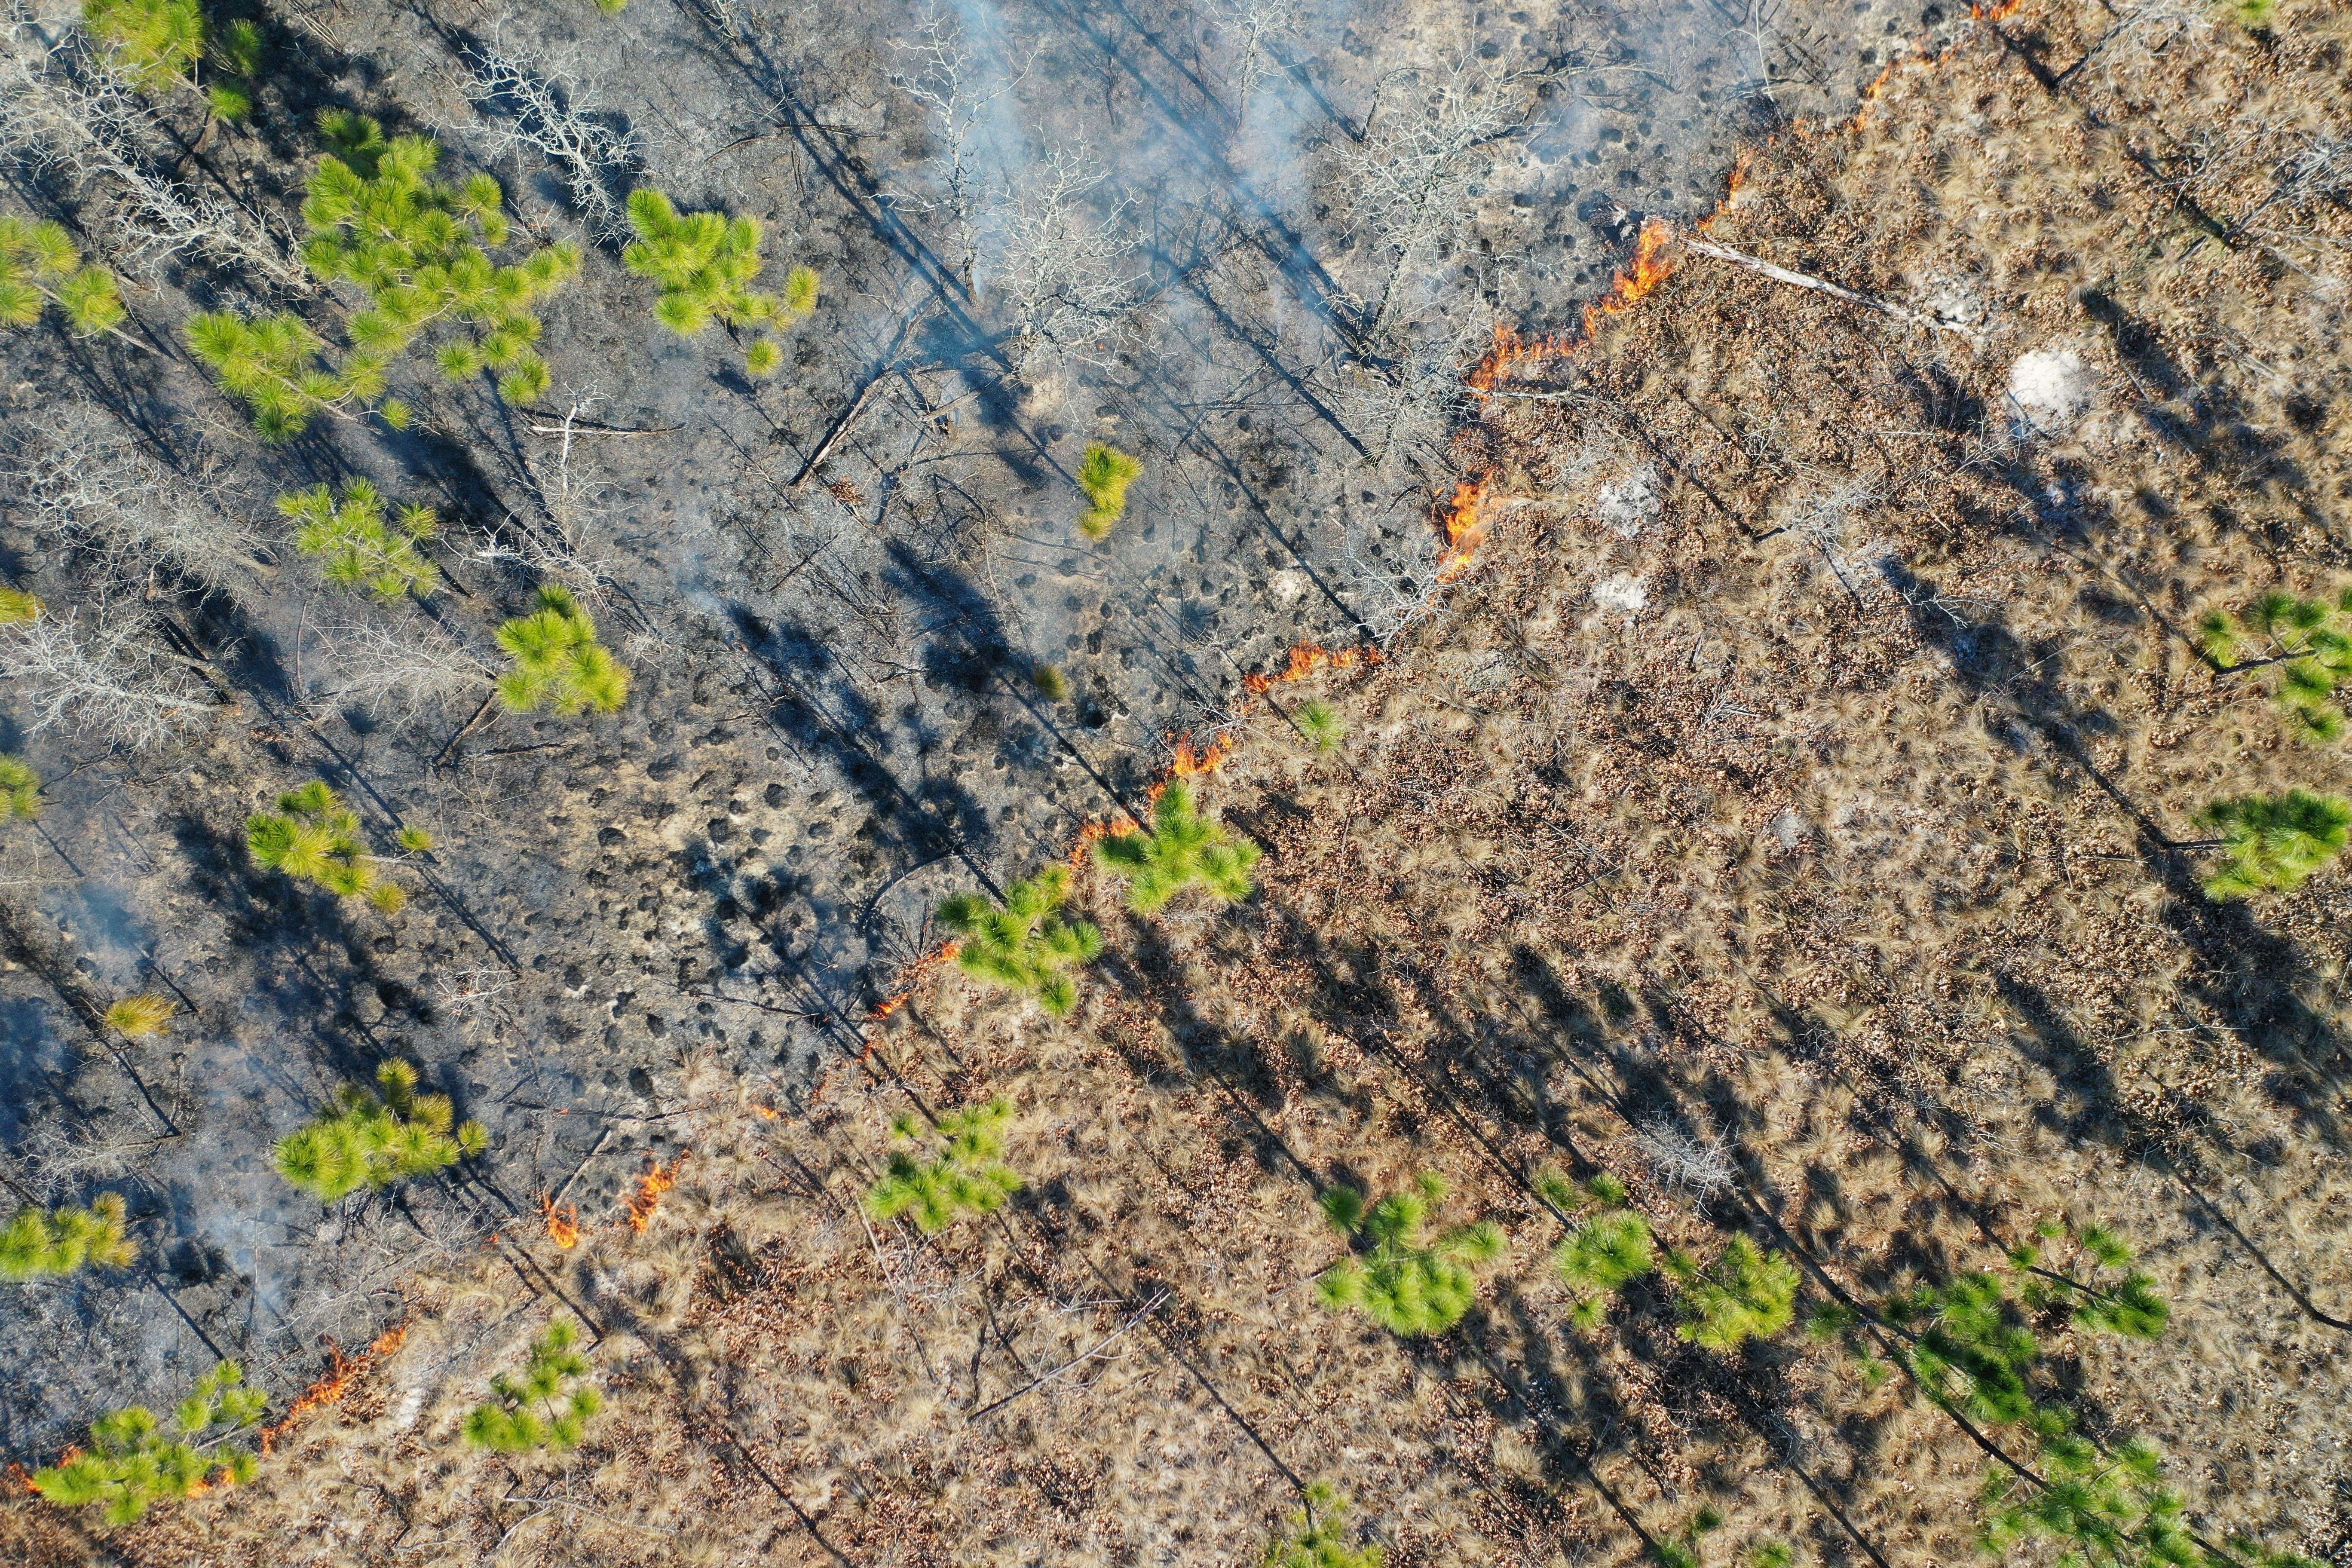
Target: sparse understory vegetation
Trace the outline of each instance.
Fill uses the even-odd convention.
[[[927,11],[896,37],[887,102],[811,91],[799,29],[723,5],[565,22],[564,47],[686,50],[748,103],[686,127],[598,108],[603,83],[436,16],[472,84],[318,67],[355,15],[89,0],[68,52],[16,21],[0,248],[0,347],[89,402],[33,418],[0,483],[64,532],[2,537],[0,760],[1,1300],[196,1386],[169,1416],[78,1386],[79,1446],[29,1453],[0,1515],[0,1555],[35,1566],[1229,1564],[1285,1568],[2340,1568],[2352,1561],[2348,982],[2352,497],[2352,24],[2324,4],[2012,5],[1948,23],[1948,53],[1889,66],[1856,119],[1761,138],[1706,227],[1586,202],[1636,253],[1571,331],[1412,321],[1424,289],[1507,287],[1544,216],[1465,217],[1534,100],[1667,91],[1647,54],[1515,76],[1470,49],[1350,86],[1404,25],[1382,11],[1327,63],[1283,7],[1035,19]],[[1224,331],[1251,291],[1075,145],[996,144],[1033,73],[1060,92],[1079,45],[1111,54],[1104,112],[1143,117],[1171,60],[1187,140],[1285,295],[1215,397],[1157,384],[1123,323],[1147,296]],[[1164,439],[1284,381],[1344,488],[1259,538],[1286,606],[1349,595],[1354,636],[1246,671],[1168,493],[1262,512],[1277,433]],[[1191,702],[1181,731],[1131,712],[1081,605],[1097,574],[1155,577],[1145,647]],[[124,172],[154,174],[284,275],[123,235],[184,233]],[[1435,504],[1425,561],[1349,532],[1401,471]],[[730,405],[670,423],[605,407],[592,368]],[[765,581],[807,580],[819,614],[783,617],[720,557],[775,524]],[[1321,170],[1312,226],[1252,188],[1264,142]],[[788,377],[891,288],[830,405]],[[662,330],[732,336],[744,373],[643,353],[647,292]],[[965,421],[1018,458],[1018,501],[974,499]],[[29,116],[35,90],[79,93],[114,163]],[[807,214],[837,198],[878,237],[846,267]],[[1756,112],[1800,86],[1755,9]],[[508,127],[427,136],[386,85]],[[888,431],[910,454],[867,494],[842,460]],[[779,218],[840,285],[799,264],[760,289]],[[738,460],[759,482],[704,511],[701,465]],[[676,598],[631,574],[653,535],[679,565]],[[886,185],[887,143],[919,148],[932,184]],[[197,1182],[159,1163],[232,1126]],[[162,455],[118,468],[78,419]],[[958,331],[995,379],[937,375]],[[206,963],[169,941],[172,921],[218,926]],[[141,791],[191,805],[135,840]]]

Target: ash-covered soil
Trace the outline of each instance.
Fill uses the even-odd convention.
[[[68,220],[92,257],[123,274],[134,346],[34,329],[6,340],[5,575],[82,629],[121,634],[132,685],[180,705],[155,744],[131,744],[85,701],[44,707],[41,671],[15,665],[0,738],[47,779],[46,815],[6,831],[4,1121],[10,1181],[24,1202],[129,1194],[142,1260],[131,1276],[5,1290],[0,1450],[35,1463],[110,1405],[167,1402],[221,1354],[284,1390],[388,1320],[404,1271],[537,1218],[542,1198],[607,1215],[667,1137],[679,1053],[703,1044],[779,1088],[804,1080],[933,938],[928,916],[943,892],[1021,874],[1159,771],[1175,734],[1213,731],[1247,671],[1291,646],[1391,635],[1427,602],[1463,368],[1497,322],[1572,321],[1647,215],[1710,208],[1736,146],[1793,114],[1835,112],[1944,10],[1872,6],[1145,11],[1121,6],[767,8],[644,1],[628,11],[328,4],[267,12],[269,59],[249,125],[208,128],[184,96],[137,105],[121,139],[141,168],[217,217],[226,240],[173,247],[137,227],[122,183],[19,95],[8,129],[12,205]],[[289,445],[262,445],[179,343],[194,310],[295,308],[332,336],[350,306],[289,259],[319,110],[331,107],[437,138],[450,167],[494,172],[532,236],[583,239],[586,268],[544,310],[552,388],[528,408],[409,364],[394,377],[419,412],[409,432],[323,419]],[[558,164],[504,133],[544,128],[513,86],[484,86],[495,56],[608,134],[607,194],[642,183],[764,221],[772,264],[816,266],[824,293],[774,381],[749,380],[725,332],[675,338]],[[456,1181],[321,1210],[269,1171],[268,1145],[388,1057],[407,1058],[491,1131],[492,1152]],[[582,591],[637,684],[623,713],[592,721],[483,716],[463,672],[541,580]],[[390,608],[321,583],[270,504],[278,493],[360,476],[442,513],[441,593]],[[419,897],[388,918],[261,873],[242,848],[244,816],[314,775],[341,789],[383,848],[398,825],[426,827],[437,847],[401,874]],[[1076,532],[1072,469],[1092,438],[1143,458],[1128,519],[1099,545]],[[18,82],[80,80],[71,14],[21,6],[9,26]],[[179,1002],[167,1037],[127,1042],[96,1023],[109,1001],[142,990]],[[1071,689],[1049,700],[1031,674],[1055,664]]]

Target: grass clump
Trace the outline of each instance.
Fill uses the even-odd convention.
[[[359,818],[323,781],[315,781],[279,796],[275,812],[257,813],[247,818],[247,848],[257,864],[322,888],[341,897],[362,897],[384,913],[394,913],[406,903],[407,889],[380,876],[378,868],[386,859],[366,852]]]
[[[128,1037],[136,1038],[164,1035],[178,1008],[171,999],[155,993],[142,993],[121,998],[110,1005],[104,1014],[104,1021],[109,1027]]]
[[[438,363],[450,380],[499,372],[499,391],[509,402],[528,403],[545,394],[551,375],[535,347],[542,325],[530,307],[578,271],[580,250],[569,242],[540,247],[512,264],[499,263],[489,255],[511,236],[500,185],[485,173],[451,184],[432,178],[443,150],[429,138],[384,136],[376,120],[332,110],[320,121],[331,151],[320,157],[302,211],[309,231],[304,260],[320,278],[352,281],[366,292],[366,305],[349,321],[350,349],[333,364],[324,341],[290,312],[248,321],[226,310],[200,314],[189,321],[188,342],[226,391],[247,403],[264,436],[280,440],[299,433],[320,409],[351,417],[351,404],[371,404],[395,428],[408,423],[405,405],[383,396],[391,363],[422,335],[447,323],[462,329],[438,350]]]
[[[866,1202],[869,1214],[887,1221],[907,1213],[926,1234],[940,1232],[963,1215],[992,1213],[1024,1185],[1023,1179],[1001,1160],[1004,1129],[1013,1111],[1010,1100],[999,1096],[985,1103],[947,1115],[939,1121],[940,1152],[927,1161],[904,1148],[891,1151],[885,1173],[868,1191]],[[892,1130],[899,1139],[919,1139],[919,1126],[908,1116],[896,1120]]]
[[[2333,742],[2344,734],[2346,718],[2336,689],[2352,677],[2352,588],[2332,601],[2272,592],[2257,601],[2242,622],[2225,612],[2210,612],[2199,622],[2200,649],[2224,672],[2249,667],[2273,668],[2275,678],[2272,691],[2299,738],[2315,742]]]
[[[1490,1221],[1451,1227],[1426,1240],[1423,1235],[1429,1214],[1446,1194],[1443,1178],[1429,1172],[1411,1188],[1370,1205],[1364,1193],[1339,1185],[1325,1191],[1320,1203],[1326,1218],[1340,1235],[1363,1243],[1364,1256],[1345,1258],[1324,1272],[1317,1286],[1321,1301],[1333,1309],[1360,1308],[1391,1333],[1409,1337],[1444,1332],[1459,1322],[1477,1298],[1476,1267],[1499,1258],[1507,1245],[1500,1227]]]
[[[1087,538],[1099,541],[1107,536],[1124,513],[1128,489],[1142,471],[1141,460],[1101,442],[1093,442],[1085,449],[1076,480],[1090,504],[1078,520],[1078,528]]]
[[[1032,674],[1033,682],[1040,696],[1051,702],[1062,702],[1068,700],[1072,689],[1066,675],[1058,667],[1047,662],[1039,662],[1033,666]]]
[[[600,1390],[583,1383],[566,1392],[565,1384],[585,1377],[590,1368],[586,1356],[575,1349],[579,1329],[570,1319],[556,1319],[533,1342],[520,1375],[500,1374],[492,1380],[493,1399],[475,1407],[467,1416],[461,1431],[467,1444],[511,1456],[548,1448],[569,1450],[581,1443],[586,1424],[603,1406]]]
[[[35,1278],[68,1276],[86,1267],[126,1268],[136,1257],[136,1246],[125,1236],[126,1205],[121,1194],[102,1193],[87,1207],[63,1207],[46,1211],[30,1206],[20,1209],[0,1231],[0,1279],[19,1283]]]
[[[89,1444],[64,1462],[33,1473],[30,1487],[51,1503],[63,1508],[101,1507],[106,1523],[119,1527],[138,1521],[157,1500],[185,1498],[211,1485],[249,1482],[258,1471],[258,1459],[251,1450],[227,1441],[259,1420],[268,1400],[261,1389],[244,1387],[242,1371],[235,1362],[222,1362],[176,1408],[169,1430],[148,1408],[133,1405],[104,1415],[89,1426]]]
[[[1262,1560],[1262,1568],[1381,1568],[1386,1558],[1382,1547],[1353,1545],[1345,1521],[1349,1504],[1328,1482],[1315,1481],[1307,1486],[1303,1508],[1294,1515],[1288,1531],[1269,1542]]]
[[[627,207],[637,239],[624,250],[623,262],[633,272],[656,281],[660,291],[655,306],[656,318],[680,336],[694,337],[714,323],[759,329],[799,321],[814,311],[820,281],[814,268],[798,265],[788,270],[782,297],[752,288],[766,263],[761,254],[762,230],[756,218],[709,211],[680,214],[667,194],[649,186],[632,192]],[[746,349],[746,370],[757,376],[770,375],[782,366],[782,350],[771,337],[759,336]]]
[[[416,1095],[417,1071],[406,1062],[383,1062],[376,1074],[380,1093],[349,1083],[339,1089],[333,1110],[278,1142],[272,1153],[276,1168],[286,1180],[324,1202],[334,1202],[362,1186],[381,1189],[446,1167],[487,1147],[488,1134],[478,1121],[452,1126],[454,1111],[447,1095]]]
[[[510,711],[528,712],[548,710],[567,717],[585,711],[614,712],[625,704],[631,686],[631,673],[601,644],[593,620],[573,595],[562,587],[548,584],[538,590],[533,612],[501,623],[496,638],[514,662],[497,685],[498,697]]]
[[[43,805],[40,775],[28,764],[15,756],[0,754],[0,821],[29,821],[37,817]]]
[[[13,216],[0,216],[0,322],[17,329],[35,325],[50,305],[58,308],[73,331],[85,336],[112,331],[127,315],[113,275],[101,266],[85,265],[68,231],[58,223],[28,221]],[[32,619],[28,613],[11,619]]]
[[[1097,957],[1103,944],[1099,929],[1086,921],[1065,921],[1059,912],[1069,891],[1069,870],[1058,865],[1043,868],[1029,879],[1009,884],[1001,906],[977,893],[958,894],[942,902],[938,912],[940,922],[961,937],[956,961],[965,972],[1034,996],[1055,1016],[1066,1016],[1076,1003],[1076,989],[1066,970]]]
[[[1129,883],[1131,907],[1139,914],[1154,913],[1187,886],[1202,885],[1228,903],[1248,897],[1254,888],[1249,873],[1262,851],[1247,838],[1237,838],[1201,815],[1192,788],[1179,780],[1166,785],[1155,805],[1150,831],[1114,835],[1097,842],[1098,863]]]
[[[42,610],[41,600],[28,592],[0,585],[0,626],[24,624],[37,619]]]
[[[2246,796],[2210,803],[2197,816],[2198,825],[2219,834],[2218,847],[2225,858],[2222,868],[2202,879],[2207,896],[2221,902],[2263,891],[2291,891],[2336,858],[2344,849],[2352,822],[2352,801],[2298,789],[2271,796]]]
[[[1771,1337],[1790,1326],[1801,1277],[1795,1265],[1777,1253],[1766,1251],[1745,1235],[1736,1236],[1707,1268],[1699,1271],[1690,1261],[1670,1254],[1664,1263],[1683,1285],[1682,1307],[1686,1321],[1678,1331],[1681,1336],[1708,1349],[1729,1352],[1750,1339]]]
[[[401,507],[388,527],[383,497],[372,483],[361,479],[346,485],[340,504],[326,484],[278,498],[278,510],[299,523],[294,542],[303,553],[320,558],[326,580],[338,585],[363,588],[387,602],[409,594],[427,595],[440,587],[440,571],[417,547],[438,533],[438,518],[431,508],[414,504]]]

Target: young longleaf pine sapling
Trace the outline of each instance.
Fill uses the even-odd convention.
[[[2077,1326],[2126,1338],[2153,1341],[2161,1337],[2169,1324],[2169,1304],[2157,1294],[2150,1275],[2132,1268],[2134,1250],[2117,1234],[2095,1224],[2077,1233],[2054,1221],[2039,1228],[2042,1240],[2070,1239],[2076,1254],[2065,1272],[2046,1266],[2042,1247],[2031,1243],[2013,1249],[2009,1261],[2022,1281],[2018,1294],[2028,1308],[2039,1312],[2058,1311]],[[2122,1272],[2123,1278],[2101,1282],[2100,1275],[2110,1270]],[[2089,1277],[2078,1279],[2075,1269]]]
[[[1079,466],[1077,483],[1090,503],[1078,521],[1078,528],[1088,539],[1105,539],[1124,513],[1129,486],[1143,472],[1140,460],[1104,443],[1095,442],[1087,446]]]
[[[1024,1184],[1021,1177],[999,1159],[1013,1106],[1007,1099],[997,1097],[982,1105],[951,1113],[940,1121],[940,1152],[928,1161],[907,1150],[895,1149],[889,1153],[886,1173],[867,1192],[867,1210],[877,1219],[887,1220],[908,1213],[924,1233],[939,1233],[965,1213],[992,1213]],[[921,1129],[911,1117],[902,1116],[893,1123],[893,1132],[901,1139],[919,1140]]]
[[[1329,705],[1319,700],[1311,700],[1300,706],[1295,715],[1299,731],[1318,752],[1327,754],[1336,752],[1344,737],[1345,728],[1338,714]]]
[[[2291,891],[2343,851],[2352,825],[2352,801],[2298,789],[2271,796],[2248,796],[2211,802],[2197,816],[2198,825],[2219,834],[2218,847],[2226,858],[2222,868],[2203,879],[2203,890],[2214,900],[2224,901],[2263,891]]]
[[[693,337],[715,322],[753,328],[800,321],[814,311],[820,281],[814,269],[798,265],[788,271],[782,298],[751,288],[765,264],[760,253],[762,229],[755,218],[710,211],[680,214],[664,192],[643,186],[631,194],[627,211],[638,238],[625,249],[623,258],[629,270],[656,281],[661,290],[654,310],[657,320],[681,336]],[[772,337],[756,336],[746,351],[746,369],[756,376],[771,375],[782,365],[782,350]]]
[[[338,110],[320,118],[331,152],[320,157],[302,211],[310,231],[304,259],[320,277],[358,283],[369,299],[347,326],[352,348],[330,369],[326,343],[299,318],[284,312],[250,322],[224,310],[191,318],[188,342],[226,390],[248,405],[263,435],[276,440],[297,435],[320,409],[352,418],[351,404],[375,404],[380,416],[397,429],[409,421],[405,404],[383,396],[390,365],[420,334],[446,322],[463,328],[438,351],[440,368],[452,380],[499,371],[500,394],[510,402],[527,403],[545,394],[551,373],[534,347],[542,325],[530,307],[577,272],[581,254],[571,241],[537,248],[512,265],[494,262],[488,251],[506,244],[511,231],[497,179],[478,174],[456,185],[433,180],[442,150],[428,138],[383,136],[378,121]]]
[[[568,717],[587,710],[613,712],[626,701],[632,676],[598,640],[594,621],[569,591],[551,584],[538,589],[534,612],[503,622],[495,635],[514,663],[498,683],[498,697],[509,710],[523,713],[546,709]]]
[[[41,782],[37,773],[26,763],[16,757],[0,754],[0,821],[29,821],[37,817],[42,806]]]
[[[1686,1320],[1678,1331],[1681,1336],[1706,1348],[1729,1352],[1752,1338],[1769,1338],[1788,1327],[1794,1315],[1794,1298],[1801,1279],[1796,1266],[1776,1253],[1764,1251],[1749,1237],[1737,1235],[1704,1272],[1687,1258],[1670,1252],[1664,1265],[1682,1285],[1682,1308]]]
[[[1358,1307],[1391,1333],[1408,1337],[1444,1332],[1459,1323],[1477,1297],[1475,1268],[1499,1258],[1507,1246],[1501,1228],[1490,1220],[1452,1227],[1424,1240],[1425,1220],[1447,1190],[1442,1177],[1429,1172],[1411,1188],[1367,1205],[1366,1194],[1343,1185],[1326,1190],[1320,1203],[1326,1218],[1341,1236],[1361,1240],[1364,1255],[1346,1257],[1324,1272],[1318,1282],[1318,1298],[1332,1309]]]
[[[406,902],[406,889],[379,876],[378,868],[388,860],[366,852],[358,816],[342,805],[333,789],[320,780],[279,796],[275,812],[256,813],[247,820],[248,850],[257,864],[315,884],[342,897],[362,897],[384,913],[396,912]]]
[[[519,1376],[501,1374],[492,1380],[493,1399],[476,1407],[466,1418],[462,1433],[467,1443],[509,1456],[549,1448],[567,1451],[581,1443],[587,1422],[602,1408],[601,1392],[583,1382],[565,1392],[566,1382],[585,1378],[590,1369],[586,1356],[576,1350],[578,1329],[570,1319],[556,1319],[532,1344],[525,1367]]]
[[[209,108],[223,120],[239,121],[252,112],[252,78],[259,71],[264,39],[257,24],[236,20],[216,37],[210,32],[197,0],[84,0],[83,19],[92,35],[105,44],[125,75],[143,92],[160,93],[180,85],[195,86],[199,66],[209,58],[216,78],[205,92]]]
[[[41,601],[30,593],[0,584],[0,626],[23,624],[37,619],[42,610]]]
[[[439,521],[432,508],[413,504],[400,507],[388,528],[383,497],[372,483],[361,479],[346,485],[340,504],[325,484],[278,498],[278,510],[299,524],[294,538],[299,551],[321,559],[325,579],[339,585],[364,588],[388,603],[412,592],[422,597],[436,591],[442,580],[438,569],[417,546],[438,534]]]
[[[177,1010],[176,1005],[169,998],[155,993],[142,993],[121,998],[110,1005],[104,1014],[104,1021],[109,1027],[130,1038],[163,1036],[166,1031]]]
[[[1233,837],[1200,814],[1192,789],[1181,781],[1171,781],[1156,801],[1151,830],[1117,835],[1099,840],[1096,850],[1099,864],[1129,882],[1131,906],[1139,914],[1152,914],[1187,886],[1201,884],[1229,903],[1248,897],[1254,888],[1248,872],[1262,853],[1254,842]]]
[[[1030,879],[1008,885],[1001,907],[978,893],[957,894],[943,902],[938,911],[940,922],[961,937],[956,962],[968,973],[1037,997],[1050,1015],[1064,1016],[1076,1005],[1076,990],[1066,969],[1096,958],[1103,945],[1099,930],[1090,922],[1065,921],[1059,911],[1069,892],[1069,871],[1056,864],[1041,869]]]
[[[2277,674],[2272,695],[2287,712],[2294,731],[2305,741],[2331,742],[2342,735],[2347,720],[2336,689],[2352,677],[2352,587],[2332,601],[2271,593],[2257,600],[2243,624],[2226,612],[2212,611],[2200,619],[2199,647],[2221,672],[2270,666]]]
[[[1305,1494],[1305,1507],[1294,1515],[1288,1531],[1270,1542],[1262,1560],[1262,1568],[1381,1568],[1386,1558],[1382,1547],[1351,1545],[1345,1520],[1349,1504],[1327,1481],[1309,1482]]]
[[[84,264],[66,228],[55,222],[32,222],[12,216],[0,216],[0,324],[20,328],[37,324],[47,306],[56,305],[73,331],[85,336],[111,331],[126,315],[113,275],[102,267]]]
[[[440,1169],[488,1147],[488,1131],[474,1120],[452,1128],[453,1108],[446,1095],[416,1095],[417,1071],[404,1061],[383,1062],[376,1073],[380,1093],[349,1083],[339,1088],[334,1110],[278,1142],[272,1152],[277,1170],[289,1182],[324,1202],[332,1203],[364,1185],[381,1189]]]
[[[1580,1298],[1571,1318],[1576,1326],[1588,1331],[1600,1326],[1611,1297],[1634,1280],[1653,1272],[1657,1268],[1655,1240],[1644,1217],[1625,1206],[1625,1186],[1612,1173],[1601,1172],[1580,1188],[1555,1172],[1538,1176],[1537,1188],[1558,1207],[1573,1211],[1590,1201],[1596,1208],[1551,1253],[1552,1268]]]
[[[39,1277],[69,1275],[86,1267],[124,1268],[136,1257],[136,1246],[125,1237],[126,1205],[121,1194],[100,1194],[88,1207],[65,1207],[46,1211],[29,1206],[19,1210],[0,1231],[0,1279],[19,1282]]]
[[[1066,700],[1071,693],[1067,678],[1059,668],[1050,663],[1041,661],[1034,665],[1032,672],[1033,681],[1039,695],[1048,701],[1059,703]]]
[[[68,1508],[102,1506],[105,1522],[118,1527],[136,1522],[158,1500],[187,1498],[201,1488],[229,1482],[247,1484],[258,1473],[258,1458],[248,1449],[227,1441],[259,1420],[268,1402],[262,1390],[244,1386],[241,1370],[235,1362],[222,1362],[177,1408],[168,1432],[151,1410],[134,1405],[102,1415],[89,1426],[90,1442],[72,1458],[32,1475],[30,1487],[54,1505]]]

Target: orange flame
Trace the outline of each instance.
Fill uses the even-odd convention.
[[[1494,347],[1465,380],[1474,395],[1490,394],[1507,373],[1528,363],[1573,355],[1586,343],[1607,317],[1628,310],[1655,289],[1675,270],[1675,262],[1665,253],[1674,230],[1664,219],[1654,216],[1645,220],[1639,234],[1635,255],[1629,268],[1619,272],[1608,294],[1584,308],[1581,335],[1546,334],[1528,338],[1506,322],[1496,325]]]
[[[901,973],[903,984],[899,991],[875,1005],[867,1014],[867,1022],[879,1022],[892,1016],[909,1002],[922,980],[941,965],[954,960],[961,951],[961,939],[950,939],[938,948],[918,959]]]
[[[1189,731],[1175,738],[1171,770],[1173,777],[1183,778],[1212,773],[1220,768],[1234,749],[1235,738],[1232,731],[1224,731],[1215,735],[1205,748],[1195,748]]]
[[[773,1107],[761,1102],[752,1101],[750,1108],[763,1120],[773,1121],[780,1119],[781,1112]]]
[[[627,1203],[628,1222],[633,1231],[641,1233],[646,1228],[658,1207],[663,1194],[676,1186],[677,1172],[689,1157],[690,1151],[682,1150],[667,1166],[657,1163],[642,1176],[637,1190]]]
[[[1324,666],[1336,669],[1349,669],[1359,664],[1380,663],[1382,657],[1378,647],[1368,646],[1332,650],[1310,643],[1293,646],[1286,668],[1278,672],[1254,672],[1244,676],[1244,686],[1252,695],[1264,695],[1273,685],[1301,681]]]
[[[560,1209],[554,1205],[552,1194],[542,1197],[540,1207],[548,1235],[560,1248],[568,1250],[577,1245],[582,1236],[576,1205],[566,1205]]]
[[[1448,545],[1440,561],[1437,580],[1440,584],[1454,583],[1468,571],[1479,548],[1484,543],[1487,531],[1486,509],[1490,495],[1486,482],[1460,481],[1443,521]]]
[[[356,1357],[347,1358],[331,1340],[328,1344],[330,1371],[296,1399],[282,1420],[260,1430],[261,1453],[269,1456],[279,1437],[311,1411],[341,1402],[358,1377],[378,1361],[396,1352],[404,1342],[409,1328],[404,1321],[390,1327]],[[232,1484],[226,1475],[211,1483],[200,1483],[200,1489],[210,1489],[212,1486]]]

